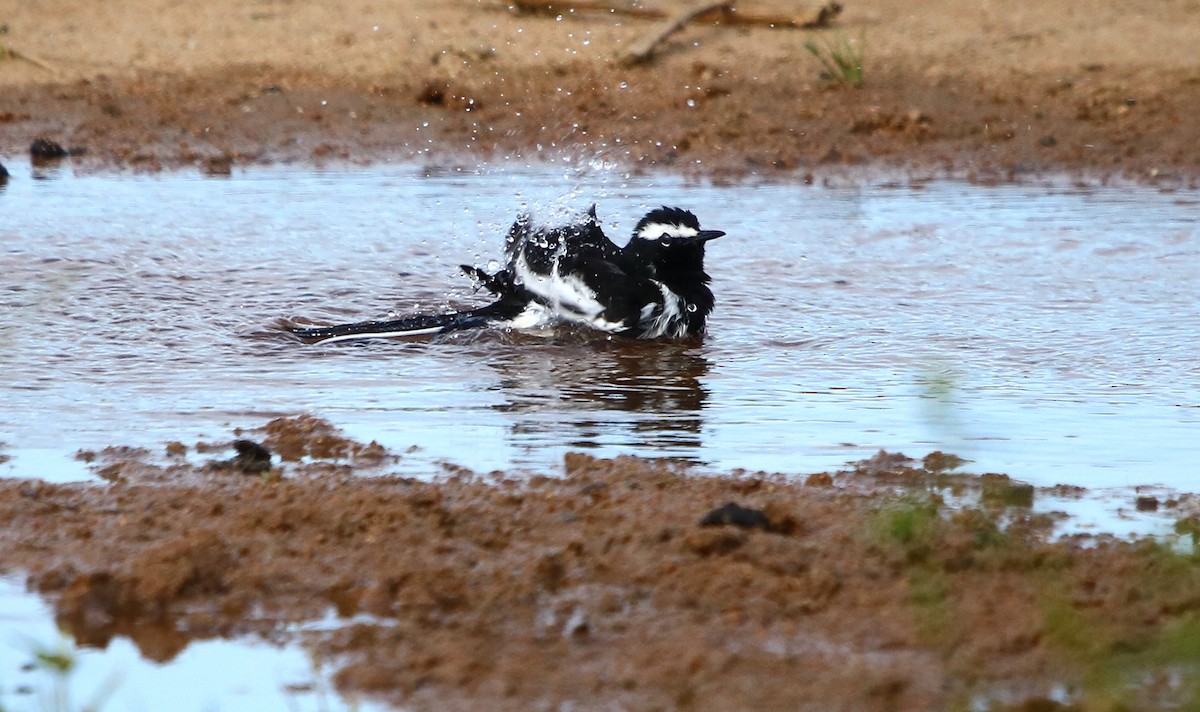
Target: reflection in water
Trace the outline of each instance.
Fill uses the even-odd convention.
[[[62,176],[62,160],[48,160],[33,163],[31,167],[31,178],[37,181],[56,180]]]
[[[55,617],[56,622],[61,630],[69,632],[78,645],[102,650],[107,648],[114,639],[126,637],[134,644],[142,658],[158,663],[166,663],[176,658],[191,642],[219,637],[219,631],[213,631],[207,635],[182,628],[179,621],[169,616],[149,618],[136,611],[113,606],[113,601],[106,600],[114,597],[117,584],[102,573],[87,577],[87,586],[75,585],[75,589],[88,588],[82,600],[67,595],[65,601],[60,601]]]
[[[513,446],[526,451],[551,443],[587,449],[607,446],[662,453],[669,457],[697,461],[702,442],[703,412],[710,395],[702,383],[710,368],[699,341],[671,342],[608,340],[564,345],[542,344],[498,354],[487,363],[500,374],[499,388],[506,400],[496,409],[506,414]]]
[[[261,635],[227,638],[184,626],[173,616],[144,615],[131,617],[128,611],[114,610],[103,601],[103,581],[95,575],[77,577],[90,581],[89,595],[77,600],[89,622],[53,614],[45,601],[9,575],[0,575],[0,709],[39,709],[172,710],[176,712],[206,712],[210,710],[315,710],[368,712],[391,708],[365,700],[343,699],[332,690],[332,665],[307,653],[299,644],[278,644],[285,637],[275,628]],[[103,620],[110,612],[126,620],[106,630]],[[72,706],[74,701],[88,701],[88,706]]]

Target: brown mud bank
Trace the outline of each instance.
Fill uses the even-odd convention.
[[[663,43],[653,63],[626,68],[616,58],[657,29],[655,23],[608,13],[566,11],[560,16],[513,13],[503,2],[379,3],[361,0],[338,4],[268,1],[250,5],[223,0],[194,5],[158,0],[137,0],[99,8],[93,3],[0,3],[1,43],[12,51],[0,60],[0,157],[27,156],[32,141],[43,136],[87,152],[71,159],[81,169],[120,167],[147,171],[195,164],[214,174],[248,163],[399,160],[604,159],[635,168],[719,177],[761,176],[807,180],[864,169],[907,172],[914,177],[961,176],[990,182],[1059,171],[1098,179],[1117,177],[1191,184],[1200,176],[1200,71],[1190,50],[1200,44],[1200,7],[1189,0],[1150,4],[1060,1],[951,6],[929,0],[908,3],[852,2],[829,28],[812,30],[693,23]],[[854,89],[828,79],[806,44],[861,43],[865,84]],[[794,3],[760,1],[753,8],[794,14]],[[685,5],[664,0],[667,11]]]
[[[1001,475],[954,475],[955,458],[934,454],[919,462],[884,453],[843,472],[796,477],[740,472],[704,477],[667,462],[570,455],[561,476],[523,478],[458,471],[435,483],[404,478],[381,447],[351,442],[325,421],[305,416],[276,420],[259,432],[239,433],[284,455],[272,466],[244,441],[231,461],[228,447],[170,444],[162,455],[116,448],[87,455],[108,484],[53,485],[34,481],[0,481],[0,561],[53,601],[59,622],[84,645],[105,645],[115,635],[129,636],[149,659],[170,660],[192,640],[280,629],[336,611],[344,626],[299,635],[322,660],[335,660],[341,690],[378,696],[411,709],[909,709],[1173,709],[1200,701],[1200,566],[1187,501],[1137,502],[1181,521],[1172,542],[1054,535],[1056,515],[1033,513],[1030,504],[1045,493]]]

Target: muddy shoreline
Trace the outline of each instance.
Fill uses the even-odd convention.
[[[584,12],[557,17],[517,14],[486,2],[385,8],[354,2],[342,12],[270,1],[258,10],[217,6],[205,13],[145,0],[98,15],[90,25],[65,11],[30,4],[8,9],[1,41],[18,53],[0,61],[0,161],[23,157],[38,136],[85,152],[72,160],[78,170],[117,169],[148,171],[193,166],[217,175],[242,164],[429,160],[434,162],[606,160],[637,170],[661,170],[724,179],[752,177],[809,181],[875,168],[923,179],[951,176],[987,182],[1063,173],[1094,182],[1113,178],[1193,186],[1200,172],[1194,141],[1200,130],[1200,74],[1179,48],[1196,45],[1197,10],[1182,3],[1143,12],[1097,5],[1083,12],[1070,2],[967,13],[928,3],[900,9],[874,3],[852,5],[825,31],[697,25],[669,39],[651,64],[626,68],[615,58],[654,29],[654,23]],[[858,89],[822,77],[822,66],[805,44],[862,41],[864,84]],[[1137,26],[1142,34],[1120,34],[1121,26]]]
[[[780,110],[780,90],[773,81],[745,83],[729,70],[699,66],[682,70],[672,83],[687,88],[665,91],[660,77],[637,77],[614,68],[571,68],[550,92],[541,75],[506,77],[505,88],[516,86],[523,95],[519,115],[486,78],[400,80],[348,87],[342,78],[256,67],[237,67],[180,81],[176,77],[96,78],[66,85],[19,87],[0,100],[0,152],[7,160],[27,154],[31,142],[45,136],[80,154],[69,160],[77,170],[155,171],[193,167],[214,175],[247,165],[422,161],[434,164],[608,161],[635,171],[665,171],[720,180],[755,179],[812,181],[858,175],[896,174],[918,180],[953,178],[992,183],[1064,174],[1089,183],[1118,179],[1167,185],[1196,186],[1200,164],[1192,139],[1200,130],[1193,117],[1200,92],[1175,92],[1190,87],[1190,75],[1086,73],[1062,90],[1060,79],[1031,86],[1021,81],[982,88],[976,80],[942,80],[933,87],[903,74],[880,78],[881,88],[798,87],[787,90],[785,104],[799,114]],[[1044,96],[1031,120],[1022,107],[1030,91]],[[580,101],[564,103],[551,97],[560,90]],[[1148,79],[1165,88],[1146,90]]]
[[[1135,503],[1181,521],[1177,537],[1163,543],[1054,533],[1059,516],[1030,509],[1037,497],[1083,495],[1083,491],[1039,490],[1002,475],[955,474],[962,462],[938,452],[918,461],[885,452],[841,472],[794,476],[739,472],[702,477],[673,462],[569,454],[560,475],[522,478],[457,470],[434,482],[408,479],[381,447],[347,440],[328,421],[301,415],[237,434],[283,454],[271,461],[232,455],[229,443],[167,444],[160,453],[118,448],[85,454],[107,486],[0,480],[0,560],[53,602],[58,620],[81,644],[104,647],[114,636],[127,636],[152,660],[169,661],[194,640],[275,631],[334,612],[346,625],[296,635],[319,659],[337,661],[337,688],[416,709],[607,709],[615,704],[631,709],[947,709],[984,701],[990,709],[1101,709],[1113,699],[1140,709],[1169,708],[1198,694],[1194,677],[1168,674],[1200,664],[1187,640],[1195,633],[1199,573],[1192,497]]]

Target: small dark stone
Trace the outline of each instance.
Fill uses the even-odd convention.
[[[227,462],[228,469],[236,470],[247,474],[258,475],[271,469],[271,452],[264,446],[252,440],[235,440],[233,446],[238,455]]]
[[[1159,501],[1157,497],[1151,496],[1139,496],[1136,500],[1136,507],[1137,511],[1157,511],[1159,507]]]
[[[447,100],[445,86],[432,82],[428,82],[418,95],[416,100],[420,103],[430,105],[444,105]]]
[[[1057,145],[1057,139],[1052,135],[1042,135],[1038,140],[1038,145],[1044,147],[1052,147]]]
[[[32,142],[30,149],[31,157],[36,160],[49,160],[65,158],[70,154],[63,146],[56,142],[43,137],[39,137]]]
[[[770,520],[764,511],[743,507],[733,502],[729,502],[707,513],[700,521],[700,526],[706,527],[730,525],[748,529],[760,529],[765,531],[770,529]]]
[[[7,170],[1,163],[0,166],[0,182],[6,181],[10,176],[9,172]]]

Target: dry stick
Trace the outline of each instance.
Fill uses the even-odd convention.
[[[622,55],[621,62],[627,66],[645,63],[650,60],[657,50],[660,43],[678,31],[689,22],[701,15],[721,9],[727,9],[731,6],[731,2],[725,0],[718,2],[707,2],[680,13],[666,23],[657,31],[647,36],[633,47]]]
[[[592,11],[648,18],[662,18],[667,15],[664,11],[652,8],[646,8],[635,5],[618,5],[608,0],[511,0],[510,4],[511,8],[518,12],[532,14],[563,15],[571,12],[584,11]]]
[[[773,27],[814,29],[826,26],[841,13],[843,6],[832,0],[812,14],[795,16],[786,16],[758,11],[743,12],[735,7],[733,2],[722,3],[695,14],[692,19],[724,24],[760,25]],[[564,15],[573,12],[602,12],[614,15],[621,15],[652,19],[667,18],[667,13],[661,9],[613,3],[609,0],[509,0],[511,7],[518,12],[533,14]]]
[[[6,56],[25,61],[54,74],[61,74],[61,71],[53,65],[36,57],[14,49],[10,47],[3,47],[0,51],[0,58]]]
[[[843,6],[837,2],[829,2],[817,10],[815,14],[786,17],[760,12],[744,12],[732,6],[717,9],[698,18],[704,20],[709,20],[722,24],[768,25],[772,27],[814,29],[825,27],[842,12]]]

